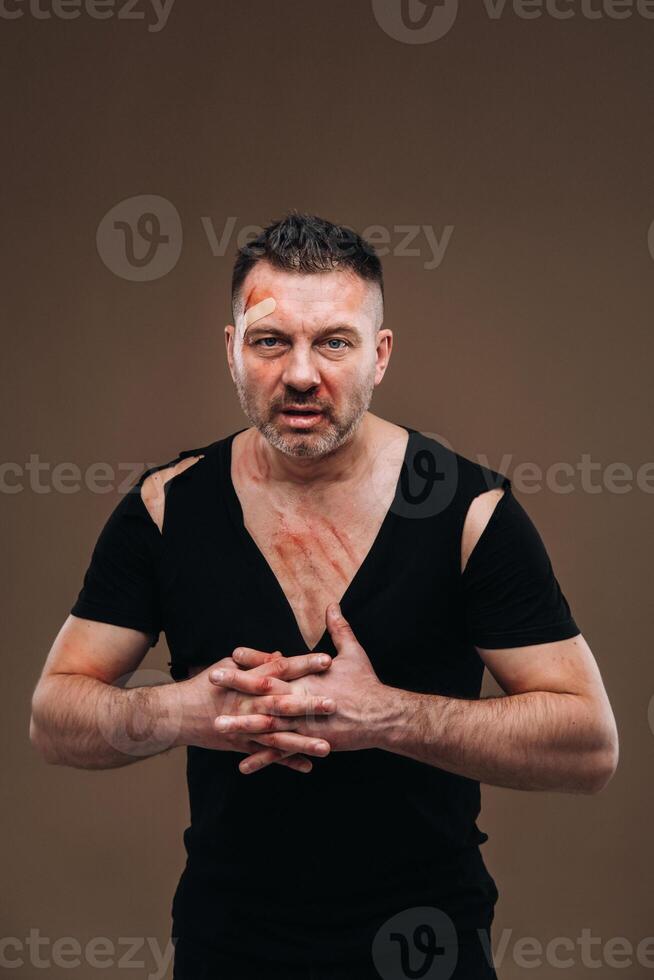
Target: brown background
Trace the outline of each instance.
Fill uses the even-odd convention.
[[[455,226],[442,264],[428,271],[424,236],[412,244],[422,255],[384,257],[387,291],[386,323],[396,334],[391,366],[371,405],[375,413],[447,439],[458,451],[512,474],[520,462],[577,464],[585,452],[604,469],[616,461],[637,468],[651,459],[651,316],[654,274],[647,233],[654,216],[651,117],[653,22],[641,16],[526,20],[509,9],[496,20],[478,3],[468,3],[447,35],[431,44],[404,44],[381,30],[368,0],[209,2],[177,0],[164,29],[153,33],[142,20],[0,18],[3,41],[2,267],[5,458],[23,468],[33,453],[47,466],[39,493],[16,471],[6,479],[23,489],[3,494],[5,739],[8,800],[3,810],[5,901],[1,933],[22,943],[25,963],[13,976],[35,976],[25,944],[31,929],[50,939],[137,936],[168,940],[170,901],[184,862],[181,835],[188,819],[182,750],[119,770],[99,772],[45,766],[28,743],[29,699],[52,641],[79,590],[93,543],[120,494],[54,490],[51,469],[60,462],[151,465],[246,426],[225,363],[223,334],[235,237],[222,257],[212,255],[201,219],[261,226],[293,206],[362,229],[381,224],[398,245],[397,225]],[[619,936],[635,946],[624,977],[650,976],[634,949],[653,929],[651,912],[653,734],[647,717],[653,679],[650,643],[652,495],[634,485],[624,493],[585,491],[578,476],[571,494],[542,489],[519,497],[541,531],[573,613],[596,656],[619,724],[620,767],[606,791],[593,797],[484,788],[480,826],[491,836],[482,853],[500,888],[493,942],[502,979],[562,976],[552,964],[528,971],[512,962],[518,940],[566,937],[576,946],[569,975],[614,976],[602,947]],[[99,258],[95,233],[103,215],[126,197],[160,194],[177,208],[183,225],[183,253],[173,270],[155,281],[131,282],[113,273]],[[141,949],[142,969],[53,969],[50,975],[128,977],[155,972],[153,958]],[[578,943],[584,927],[602,940],[592,950],[602,969],[584,968]],[[165,671],[168,654],[164,638],[142,667]]]

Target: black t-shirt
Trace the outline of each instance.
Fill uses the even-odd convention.
[[[499,893],[478,849],[489,837],[477,827],[480,804],[479,782],[381,749],[331,753],[305,775],[275,764],[248,777],[237,770],[242,754],[188,746],[186,759],[191,822],[184,832],[187,860],[172,903],[173,936],[184,935],[234,953],[244,948],[302,964],[317,956],[366,958],[378,927],[401,909],[426,905],[443,909],[460,930],[490,925]],[[409,439],[395,497],[372,546],[341,600],[341,608],[383,683],[407,690],[468,699],[479,698],[484,664],[474,646],[496,649],[532,645],[580,634],[537,529],[512,492],[510,479],[454,452],[439,441],[407,426]],[[155,646],[162,629],[169,643],[171,678],[183,681],[190,665],[209,666],[242,645],[292,656],[308,652],[291,607],[268,563],[244,525],[242,509],[230,475],[233,434],[204,447],[183,451],[174,460],[144,472],[114,510],[100,534],[78,598],[71,610],[74,615],[142,630]],[[472,499],[495,486],[505,491],[460,574],[462,526]],[[139,492],[147,474],[199,453],[204,457],[165,483],[166,502],[162,534],[150,516]],[[327,629],[314,649],[337,655]]]

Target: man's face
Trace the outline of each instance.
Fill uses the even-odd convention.
[[[385,371],[392,346],[392,331],[377,329],[381,301],[379,287],[343,270],[305,275],[278,270],[262,260],[250,270],[241,290],[246,311],[270,296],[277,302],[275,310],[245,327],[242,315],[238,323],[225,329],[229,366],[245,416],[275,448],[291,456],[321,456],[348,441],[360,422]],[[317,410],[319,414],[302,417],[283,412],[290,406]]]

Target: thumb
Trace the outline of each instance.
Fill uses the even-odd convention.
[[[332,603],[327,607],[326,616],[327,626],[335,646],[338,652],[344,652],[359,646],[358,642],[350,625],[342,614],[338,603]]]

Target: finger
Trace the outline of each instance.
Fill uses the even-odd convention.
[[[278,764],[288,767],[301,772],[308,773],[313,769],[313,763],[308,759],[302,756],[293,755],[286,758],[277,759]]]
[[[265,664],[259,667],[248,670],[243,670],[238,666],[228,667],[212,670],[209,675],[210,681],[216,686],[255,695],[274,693],[290,693],[287,685],[284,681],[261,671],[269,670],[271,665]]]
[[[278,658],[260,668],[259,673],[286,681],[302,677],[309,673],[324,672],[332,663],[331,655],[324,653],[311,653],[309,654]]]
[[[253,738],[255,742],[286,752],[302,753],[319,757],[324,757],[330,753],[331,749],[330,743],[323,739],[310,738],[294,732],[285,731],[268,734],[262,733]]]
[[[239,763],[239,770],[244,774],[257,771],[267,766],[275,763],[288,764],[292,756],[277,749],[270,748],[262,750],[251,755]]]
[[[279,650],[269,654],[246,647],[238,647],[233,651],[232,658],[241,667],[251,668],[261,666],[282,660],[285,666],[277,664],[275,670],[290,671],[290,677],[303,676],[308,673],[317,672],[324,670],[331,666],[332,660],[330,655],[322,653],[314,653],[286,658]],[[284,673],[275,676],[283,676],[288,679]]]
[[[270,715],[250,714],[248,715],[220,715],[214,721],[214,727],[218,732],[227,734],[240,733],[265,733],[284,730],[288,731],[290,722],[283,718]]]
[[[236,647],[232,654],[233,661],[237,662],[239,666],[249,668],[259,666],[279,658],[283,656],[280,650],[269,653],[246,647]]]
[[[284,756],[270,761],[303,772],[310,772],[314,765],[308,757],[300,753],[296,753],[294,749],[284,749]],[[259,734],[248,739],[244,739],[240,736],[235,736],[233,740],[235,750],[248,756],[261,753],[261,745],[265,745],[269,736],[265,734]],[[271,745],[271,748],[277,748],[277,755],[281,750],[277,747]],[[331,746],[327,743],[328,751],[331,751]],[[300,746],[301,750],[305,748],[304,744]],[[312,740],[306,739],[307,744]]]
[[[239,714],[269,714],[279,716],[310,716],[330,714],[336,711],[336,703],[333,698],[304,695],[273,694],[259,696],[252,701],[245,700],[241,702]]]
[[[354,644],[359,644],[349,623],[342,614],[339,603],[332,603],[326,607],[326,624],[335,646],[340,654],[345,646],[349,649]]]
[[[281,656],[250,670],[223,668],[211,670],[209,676],[212,683],[222,687],[226,687],[246,693],[258,694],[271,693],[288,693],[284,683],[311,673],[324,671],[332,664],[332,658],[327,654],[319,653],[289,657]]]
[[[272,748],[253,753],[245,759],[239,765],[239,769],[244,774],[260,770],[268,765],[276,763],[289,766],[303,772],[310,772],[313,766],[310,760],[301,755],[295,754],[290,754],[281,750]]]

